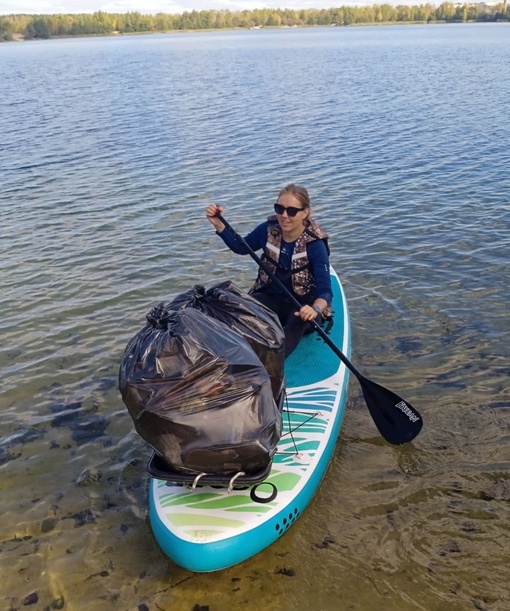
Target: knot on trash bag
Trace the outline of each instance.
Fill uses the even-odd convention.
[[[156,329],[166,330],[168,328],[168,324],[171,312],[164,307],[166,306],[162,303],[157,306],[153,307],[146,316],[147,321]]]
[[[198,285],[198,284],[193,286],[194,295],[196,299],[200,299],[199,300],[204,298],[206,294],[206,290],[204,286],[202,285]]]

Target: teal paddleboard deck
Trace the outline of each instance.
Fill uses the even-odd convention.
[[[191,571],[202,572],[220,570],[241,562],[260,552],[284,534],[303,512],[315,494],[331,459],[340,430],[347,398],[348,371],[331,349],[317,334],[313,333],[304,337],[297,348],[285,361],[287,395],[283,408],[283,432],[268,475],[261,483],[239,487],[189,486],[151,477],[149,493],[149,518],[154,535],[163,552],[179,565]],[[328,335],[346,356],[350,357],[351,337],[348,310],[344,292],[336,273],[331,270],[334,299],[334,324]]]

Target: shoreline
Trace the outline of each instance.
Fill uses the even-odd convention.
[[[194,29],[165,30],[157,31],[124,32],[116,31],[108,33],[69,35],[52,36],[47,38],[34,37],[28,38],[19,33],[12,34],[11,40],[0,40],[0,43],[42,41],[64,39],[93,38],[135,36],[145,35],[199,33],[229,31],[251,31],[301,29],[319,29],[365,27],[413,26],[414,25],[440,25],[450,23],[445,21],[416,21],[396,22],[388,21],[390,22],[366,23],[357,23],[342,25],[330,24],[332,25],[319,25],[279,26],[244,27],[222,28]],[[456,25],[463,25],[477,23],[481,23],[474,20],[462,22],[452,22]],[[485,23],[499,23],[497,22],[482,22]]]

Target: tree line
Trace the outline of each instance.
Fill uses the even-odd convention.
[[[154,15],[148,15],[135,12],[120,14],[98,11],[92,14],[12,15],[0,16],[0,41],[6,41],[21,37],[28,39],[46,39],[54,37],[163,32],[189,30],[226,29],[272,27],[319,26],[346,26],[358,24],[455,22],[480,21],[510,21],[510,8],[505,0],[498,5],[488,6],[479,3],[458,5],[451,2],[445,2],[438,6],[430,4],[415,6],[395,6],[388,4],[375,4],[371,6],[342,6],[337,8],[292,10],[288,9],[261,9],[232,12],[228,10],[195,10],[178,14],[159,13]]]

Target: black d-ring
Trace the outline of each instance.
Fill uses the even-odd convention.
[[[278,493],[277,487],[273,483],[269,482],[262,482],[254,486],[253,486],[250,492],[250,496],[251,500],[255,502],[264,504],[273,501],[276,497]],[[272,486],[272,493],[267,497],[262,497],[257,495],[256,491],[258,487],[263,485]]]

